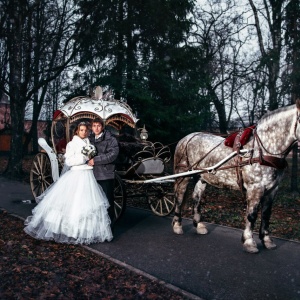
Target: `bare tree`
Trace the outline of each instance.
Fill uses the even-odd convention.
[[[256,29],[258,43],[261,55],[260,62],[260,69],[266,73],[266,79],[269,98],[268,109],[273,110],[285,104],[284,100],[290,98],[289,103],[295,103],[295,99],[300,96],[299,81],[300,75],[298,66],[299,62],[299,18],[300,4],[298,0],[264,0],[258,1],[248,0],[252,10],[254,19],[254,25]],[[297,155],[298,147],[294,146],[293,155],[291,187],[292,191],[298,191],[297,182],[297,172],[298,166]],[[287,65],[283,64],[287,61]]]
[[[205,53],[206,60],[205,77],[206,86],[200,93],[207,93],[210,97],[218,116],[219,130],[223,133],[227,132],[229,122],[232,116],[233,110],[237,108],[236,104],[237,102],[236,97],[239,87],[242,83],[240,80],[240,74],[245,67],[240,62],[240,58],[243,47],[247,40],[247,36],[241,34],[247,25],[243,24],[243,17],[241,13],[236,10],[236,5],[235,1],[229,2],[223,2],[221,6],[216,6],[214,0],[208,0],[206,6],[200,5],[194,14],[195,24],[194,26],[195,30],[191,35],[190,41],[193,45],[201,47]]]
[[[273,110],[279,108],[280,102],[278,88],[278,82],[280,73],[282,49],[282,39],[283,11],[285,1],[279,0],[262,0],[256,5],[253,0],[248,0],[253,12],[254,20],[254,25],[256,29],[258,43],[261,55],[260,63],[262,68],[266,68],[268,74],[267,81],[267,86],[269,93],[269,100],[268,109]],[[265,24],[267,27],[267,32],[262,31]]]
[[[59,76],[61,80],[62,78],[60,75],[61,72],[67,72],[70,66],[69,62],[73,55],[76,48],[73,47],[74,43],[73,39],[76,17],[74,12],[74,8],[70,7],[72,3],[71,1],[65,1],[57,2],[49,1],[45,3],[37,2],[36,11],[36,16],[33,22],[33,35],[34,39],[33,56],[33,60],[32,65],[34,69],[33,78],[33,86],[37,86],[42,77],[46,82],[37,92],[35,92],[32,98],[33,105],[32,122],[31,128],[24,143],[24,150],[28,148],[28,145],[32,138],[33,144],[33,151],[38,152],[37,133],[37,122],[46,99],[51,81],[52,80],[46,80],[52,76],[56,68],[60,68],[61,71],[55,78]],[[49,5],[49,10],[45,9],[45,4]]]
[[[1,19],[1,23],[4,25],[1,31],[1,52],[7,52],[7,60],[2,62],[6,67],[0,87],[10,98],[12,131],[11,150],[7,172],[9,176],[18,177],[22,172],[22,165],[23,147],[22,143],[24,124],[24,114],[26,105],[29,101],[33,101],[33,122],[30,135],[35,135],[37,121],[47,90],[48,84],[62,73],[72,63],[77,51],[76,44],[74,41],[75,21],[75,8],[71,0],[56,1],[44,0],[28,1],[6,0],[2,2]]]

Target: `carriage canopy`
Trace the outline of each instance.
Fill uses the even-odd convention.
[[[54,113],[51,132],[52,142],[56,153],[63,153],[66,145],[72,138],[74,130],[80,121],[90,122],[94,119],[99,117],[103,120],[106,127],[115,134],[118,135],[123,128],[126,127],[132,128],[133,135],[135,134],[136,124],[138,120],[130,107],[126,102],[114,99],[112,94],[108,93],[103,95],[101,87],[97,86],[92,96],[79,96],[72,99],[66,103],[58,110]]]

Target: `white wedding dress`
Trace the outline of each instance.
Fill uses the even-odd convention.
[[[65,156],[65,164],[71,168],[66,172],[37,199],[41,200],[32,212],[34,214],[26,219],[24,231],[28,234],[37,239],[48,240],[53,240],[60,243],[79,244],[87,244],[112,240],[113,237],[110,225],[110,221],[107,210],[109,206],[108,201],[102,189],[97,183],[94,177],[92,168],[85,163],[89,159],[81,153],[82,147],[89,143],[89,139],[82,139],[75,135],[72,141],[68,143]]]

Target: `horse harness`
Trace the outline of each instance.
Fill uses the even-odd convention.
[[[279,170],[284,170],[287,166],[287,162],[285,158],[297,141],[295,141],[286,149],[282,152],[275,155],[280,155],[284,157],[279,157],[272,155],[264,155],[262,149],[264,149],[267,153],[271,154],[264,146],[258,134],[257,135],[256,127],[253,127],[253,142],[252,149],[250,152],[250,156],[247,160],[243,160],[243,158],[240,154],[239,156],[240,150],[243,146],[240,142],[241,135],[242,137],[243,129],[237,134],[233,144],[233,150],[237,152],[236,161],[236,165],[235,165],[237,176],[237,182],[239,186],[241,191],[243,191],[243,186],[242,167],[246,165],[251,165],[255,163],[266,166],[275,168]],[[257,143],[258,147],[258,153],[259,151],[258,157],[253,157],[255,142]]]
[[[286,156],[291,150],[297,142],[296,138],[285,150],[280,153],[273,154],[268,151],[264,146],[256,130],[256,126],[252,126],[245,129],[238,131],[235,135],[234,141],[232,146],[233,150],[237,152],[237,156],[235,158],[235,164],[221,167],[210,173],[215,174],[217,170],[223,170],[235,168],[237,176],[237,182],[239,186],[241,191],[243,192],[243,186],[242,167],[247,165],[251,165],[255,163],[259,163],[261,165],[272,167],[281,170],[285,169],[287,166]],[[253,143],[249,158],[245,160],[243,156],[240,155],[240,151],[243,147],[247,140],[242,144],[241,139],[245,130],[251,129],[253,137],[252,143]],[[180,167],[185,169],[186,171],[191,170],[205,170],[205,169],[198,167],[199,163],[204,159],[214,150],[223,143],[223,141],[218,144],[202,157],[195,163],[193,165],[180,163],[175,166]],[[255,143],[257,143],[259,153],[257,157],[253,157]],[[297,112],[297,120],[295,124],[294,131],[296,136],[296,132],[297,124],[300,123],[300,116]],[[194,136],[187,142],[185,147],[186,153],[188,144]],[[263,150],[268,154],[270,155],[263,154]],[[274,156],[279,155],[283,157]],[[188,158],[188,155],[185,156]]]

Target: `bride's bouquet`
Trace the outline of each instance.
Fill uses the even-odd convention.
[[[89,159],[94,158],[92,157],[96,156],[97,152],[96,147],[94,145],[90,144],[83,146],[81,153],[84,155],[89,157]]]

